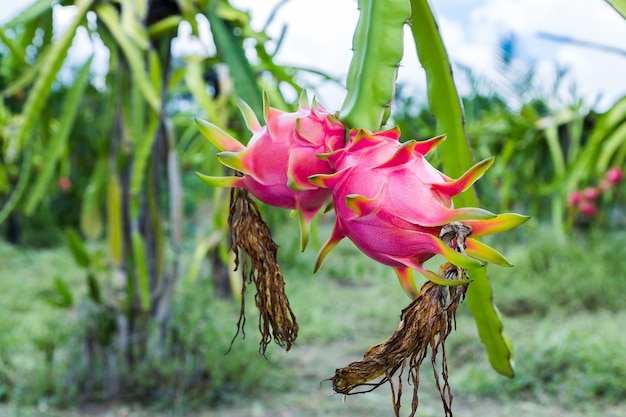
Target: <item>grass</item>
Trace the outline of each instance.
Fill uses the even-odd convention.
[[[612,232],[593,230],[588,233],[575,233],[563,242],[559,242],[545,230],[541,229],[535,231],[527,240],[506,250],[510,260],[517,266],[512,270],[501,268],[491,268],[491,274],[494,290],[498,295],[498,304],[505,314],[512,316],[521,315],[536,315],[541,316],[554,310],[565,313],[590,312],[605,310],[618,311],[626,308],[626,301],[622,295],[626,288],[626,262],[623,249],[626,244],[626,232],[622,230]]]
[[[321,381],[333,375],[335,369],[360,358],[368,347],[387,338],[397,326],[400,311],[408,302],[392,271],[365,258],[347,241],[335,248],[317,276],[311,273],[320,238],[301,255],[297,250],[297,236],[281,227],[276,233],[289,298],[300,325],[299,339],[289,353],[270,345],[269,363],[256,354],[256,320],[251,296],[246,340],[237,339],[227,360],[220,349],[208,349],[209,345],[226,346],[234,333],[238,305],[212,300],[207,282],[200,286],[187,283],[177,298],[184,311],[179,320],[198,338],[198,348],[206,351],[228,385],[209,406],[189,407],[198,398],[184,397],[168,412],[122,404],[56,411],[44,402],[31,407],[16,402],[16,390],[37,392],[28,377],[42,374],[43,354],[38,338],[45,338],[50,324],[67,322],[67,313],[41,303],[41,294],[52,285],[52,277],[62,273],[79,293],[84,284],[82,274],[64,249],[32,251],[0,244],[0,307],[8,319],[0,321],[0,395],[10,402],[0,407],[0,416],[29,416],[127,415],[195,415],[199,417],[271,415],[292,416],[374,416],[391,414],[388,390],[385,386],[370,394],[345,399],[332,395],[330,383]],[[561,415],[572,417],[599,415],[612,416],[625,415],[626,381],[626,332],[622,331],[626,316],[626,258],[621,250],[626,242],[626,231],[597,232],[575,235],[560,243],[548,231],[530,226],[525,234],[488,242],[508,256],[516,268],[489,267],[496,302],[504,316],[505,329],[515,344],[516,378],[508,379],[492,372],[476,333],[475,325],[465,306],[459,311],[457,331],[449,337],[447,349],[451,382],[455,397],[454,410],[465,416],[497,416],[501,415],[536,416]],[[419,416],[441,416],[441,406],[432,382],[432,372],[425,365]],[[318,235],[325,236],[328,225],[322,224]],[[7,385],[6,378],[20,383]]]
[[[454,376],[460,391],[466,394],[491,397],[498,396],[508,401],[521,399],[556,404],[566,408],[596,407],[599,403],[616,405],[626,396],[626,364],[623,360],[623,349],[626,345],[626,336],[621,328],[626,318],[626,312],[610,312],[606,311],[591,314],[581,313],[564,316],[554,313],[547,316],[540,322],[533,318],[518,318],[507,320],[509,332],[515,342],[516,350],[516,377],[510,380],[501,378],[488,370],[488,365],[480,360],[465,361],[461,358],[456,359],[466,364]]]
[[[42,368],[45,355],[43,350],[45,342],[60,343],[67,336],[65,324],[69,320],[66,313],[52,307],[44,302],[45,290],[52,287],[52,282],[55,276],[59,275],[71,281],[79,282],[80,272],[68,254],[63,249],[49,250],[29,250],[0,243],[0,310],[4,316],[0,323],[0,399],[9,395],[8,380],[26,382],[32,375]],[[16,388],[21,392],[21,382],[18,382]]]

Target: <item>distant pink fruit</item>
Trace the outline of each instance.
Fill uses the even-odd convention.
[[[621,167],[613,167],[608,170],[605,177],[608,182],[614,185],[619,184],[623,179],[623,171]]]
[[[242,101],[238,103],[248,127],[253,134],[246,147],[218,127],[206,121],[197,120],[201,132],[221,151],[216,155],[221,163],[243,174],[243,176],[214,177],[198,174],[201,179],[210,185],[222,187],[240,187],[247,190],[262,202],[280,208],[298,210],[300,214],[301,236],[301,249],[306,246],[310,221],[315,214],[324,206],[331,196],[331,192],[310,183],[307,177],[317,174],[328,174],[333,172],[332,164],[316,157],[316,155],[333,151],[343,146],[345,139],[345,128],[314,99],[312,106],[303,94],[298,111],[290,113],[271,108],[265,97],[264,104],[266,126],[261,126],[249,106]]]
[[[572,191],[568,196],[568,205],[574,207],[578,205],[581,201],[582,200],[582,196],[580,191]]]
[[[600,194],[598,189],[593,187],[588,187],[583,191],[583,195],[584,199],[591,201],[595,200],[599,195]]]
[[[399,143],[400,132],[397,127],[386,131],[374,133],[364,129],[353,129],[350,133],[350,141],[345,147],[323,156],[338,170],[335,174],[317,175],[310,177],[312,183],[332,190],[336,217],[334,231],[318,255],[317,270],[331,249],[344,237],[348,237],[360,250],[373,259],[395,269],[406,292],[412,297],[417,293],[410,269],[416,269],[432,281],[446,284],[444,278],[424,268],[423,262],[440,253],[450,262],[462,268],[480,267],[484,261],[510,266],[509,262],[498,252],[475,239],[485,234],[494,233],[512,228],[526,221],[527,217],[511,214],[496,215],[479,208],[453,208],[452,197],[468,189],[493,164],[490,158],[477,164],[456,180],[451,179],[434,168],[424,157],[429,151],[437,146],[445,137],[437,137],[426,141]],[[442,226],[459,222],[471,228],[472,232],[465,242],[467,246],[462,253],[451,248],[440,237]]]
[[[591,217],[595,216],[597,209],[595,205],[592,202],[588,201],[582,201],[579,206],[580,212],[585,215]]]
[[[63,191],[68,191],[71,189],[72,185],[72,184],[71,180],[67,177],[60,177],[58,180],[58,184],[59,188]]]
[[[611,190],[614,186],[614,184],[607,180],[606,177],[599,181],[598,186],[597,186],[601,193],[602,192],[606,192]]]

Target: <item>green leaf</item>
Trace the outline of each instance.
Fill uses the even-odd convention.
[[[198,36],[199,32],[198,27],[197,15],[198,11],[196,4],[197,3],[198,7],[202,8],[206,7],[206,0],[197,2],[194,0],[177,0],[177,4],[179,8],[181,14],[184,18],[191,26],[191,34],[194,36]]]
[[[206,13],[207,18],[208,18],[216,47],[223,60],[228,66],[233,82],[237,96],[241,98],[250,105],[259,119],[263,117],[263,108],[262,95],[257,83],[257,77],[245,54],[244,48],[239,40],[234,33],[228,21],[224,20],[218,13],[219,2],[214,1],[209,3]]]
[[[118,0],[121,5],[121,13],[120,20],[121,28],[131,41],[142,49],[147,50],[150,45],[147,29],[143,23],[143,21],[146,17],[148,5],[148,0]]]
[[[378,131],[386,121],[395,90],[395,83],[399,64],[403,54],[403,36],[404,26],[410,15],[410,4],[408,0],[359,0],[358,5],[360,13],[353,39],[353,55],[347,75],[347,94],[339,114],[339,119],[349,127],[365,128],[372,131]]]
[[[152,225],[153,255],[147,260],[150,265],[150,270],[156,281],[155,286],[159,288],[164,284],[163,280],[166,262],[166,243],[164,221],[160,211],[159,202],[159,196],[158,189],[155,183],[158,179],[153,175],[148,175],[144,193],[148,208],[148,214],[149,220]],[[173,248],[177,253],[180,248],[177,243],[173,243]]]
[[[40,71],[30,73],[35,82],[27,98],[21,115],[22,121],[15,135],[9,137],[5,155],[6,162],[11,162],[21,156],[22,162],[18,182],[12,194],[0,212],[0,223],[2,223],[17,206],[28,189],[31,175],[33,148],[27,139],[31,138],[36,122],[40,120],[43,108],[51,91],[55,77],[63,62],[74,37],[74,33],[80,24],[93,0],[78,1],[78,9],[77,14],[67,29],[51,46],[34,65]],[[33,80],[27,77],[25,79],[28,83]]]
[[[134,153],[134,159],[132,167],[132,173],[130,185],[130,195],[132,200],[130,210],[132,219],[136,219],[139,213],[139,199],[144,185],[144,181],[149,160],[152,156],[152,148],[157,135],[157,131],[159,124],[159,118],[157,114],[153,112],[149,117],[148,126],[144,127],[144,132],[141,136],[136,138],[136,150]]]
[[[158,39],[164,36],[169,35],[175,34],[177,32],[179,24],[183,21],[182,17],[179,15],[172,15],[166,17],[158,22],[154,23],[148,28],[148,32],[151,38]]]
[[[504,326],[501,319],[501,314],[493,302],[493,291],[487,277],[486,267],[468,271],[470,278],[473,280],[468,287],[467,298],[469,309],[476,323],[480,338],[486,349],[492,367],[498,372],[509,377],[514,377],[514,362],[513,355],[514,351],[511,341],[504,331]]]
[[[186,70],[184,76],[185,83],[189,91],[205,113],[209,120],[216,122],[219,118],[217,108],[215,101],[207,92],[206,85],[203,76],[204,67],[201,61],[196,57],[191,57],[186,59]]]
[[[76,14],[68,27],[55,41],[52,45],[50,50],[45,56],[45,62],[42,66],[34,85],[27,98],[22,115],[23,122],[14,139],[9,142],[9,146],[6,153],[9,161],[16,157],[24,142],[31,132],[36,121],[50,93],[55,78],[57,73],[61,67],[64,60],[71,45],[76,31],[81,23],[94,0],[78,0],[76,3],[78,9]]]
[[[0,39],[9,49],[12,57],[18,60],[19,64],[25,67],[27,64],[25,55],[24,50],[11,39],[5,35],[5,28],[0,28]]]
[[[575,161],[569,168],[565,176],[566,181],[564,189],[570,191],[578,187],[582,181],[586,179],[589,174],[603,174],[595,170],[599,167],[595,166],[601,153],[605,143],[605,139],[618,129],[619,126],[626,122],[626,97],[622,97],[608,110],[604,114],[599,115],[586,143],[582,151],[580,151]]]
[[[76,231],[72,229],[68,229],[66,233],[66,241],[69,248],[73,256],[76,263],[80,266],[84,268],[88,268],[91,262],[90,256],[86,248],[82,239]]]
[[[93,174],[86,189],[83,194],[80,216],[80,225],[82,233],[90,240],[96,240],[101,236],[103,228],[103,222],[101,208],[102,200],[101,200],[103,188],[108,174],[107,160],[103,158],[95,163]]]
[[[615,9],[625,20],[626,18],[626,0],[606,0],[608,4]]]
[[[50,53],[50,49],[44,49],[41,53],[39,58],[33,65],[25,66],[19,76],[8,84],[3,91],[3,96],[12,96],[19,92],[21,92],[31,83],[36,80],[42,69],[47,64],[47,57]]]
[[[108,180],[107,191],[107,236],[109,251],[109,256],[114,267],[121,267],[124,257],[123,223],[122,190],[118,175],[115,173],[109,176]]]
[[[9,190],[9,181],[7,172],[7,168],[4,164],[0,164],[0,194],[4,194],[8,192]]]
[[[206,259],[209,252],[218,246],[223,239],[223,234],[218,230],[214,230],[209,236],[201,238],[200,240],[195,242],[195,248],[193,254],[188,262],[187,269],[187,273],[184,279],[186,281],[190,284],[198,279],[202,270],[202,266]]]
[[[151,302],[149,280],[144,242],[142,237],[138,230],[133,230],[131,239],[132,241],[132,248],[135,267],[135,272],[137,277],[138,291],[139,298],[142,311],[146,312],[150,310]]]
[[[89,272],[87,276],[87,280],[88,292],[89,296],[93,302],[97,303],[101,303],[102,301],[100,286],[95,275],[93,273]]]
[[[125,34],[120,21],[120,17],[113,5],[108,3],[97,5],[97,13],[100,19],[104,22],[124,54],[129,63],[133,79],[137,84],[145,99],[150,105],[154,112],[159,113],[161,110],[161,99],[158,92],[154,87],[150,79],[150,75],[146,69],[143,50],[134,43]]]
[[[565,172],[566,167],[565,162],[563,149],[562,149],[559,141],[558,126],[554,123],[546,128],[544,132],[545,136],[555,172],[555,176],[558,178],[562,176]]]
[[[37,18],[44,13],[50,9],[57,1],[55,0],[38,0],[27,7],[19,14],[10,21],[3,26],[6,28],[14,28],[21,25],[25,24]]]
[[[412,13],[411,27],[419,59],[426,72],[430,108],[437,120],[437,132],[447,134],[447,140],[438,149],[441,160],[447,174],[454,177],[460,176],[466,169],[474,164],[474,160],[465,131],[463,108],[453,79],[451,66],[432,11],[427,0],[411,0]],[[512,346],[503,329],[499,314],[493,300],[493,293],[484,267],[468,271],[473,282],[468,287],[467,297],[469,309],[475,320],[481,340],[486,348],[491,365],[497,371],[507,376],[513,376]],[[459,195],[455,200],[458,207],[479,207],[478,199],[473,189]]]
[[[150,77],[154,90],[158,92],[162,91],[163,87],[163,73],[162,66],[160,61],[159,56],[155,50],[150,50],[148,53],[149,69],[149,73]]]
[[[184,221],[183,198],[183,184],[180,166],[177,153],[173,149],[168,152],[167,168],[169,195],[170,221],[172,238],[174,245],[178,248],[182,243],[183,239]]]
[[[58,276],[54,278],[54,289],[50,293],[46,293],[44,300],[51,305],[56,307],[68,309],[72,307],[74,303],[72,294],[69,287],[66,282]]]
[[[625,121],[604,140],[596,166],[596,172],[600,175],[604,175],[609,168],[609,164],[613,163],[616,165],[621,166],[621,161],[614,161],[615,156],[618,154],[619,149],[626,146],[626,121]]]
[[[54,174],[57,164],[67,144],[67,140],[74,124],[84,92],[88,84],[92,59],[91,56],[79,71],[70,90],[65,99],[61,118],[59,122],[60,127],[51,140],[45,151],[46,156],[45,163],[35,181],[31,187],[28,194],[28,198],[25,205],[25,211],[27,215],[31,215],[46,192]]]
[[[32,147],[29,143],[25,149],[22,156],[22,164],[20,170],[21,174],[15,187],[13,192],[0,211],[0,224],[3,223],[18,204],[22,196],[27,191],[30,180],[32,163],[33,159],[32,154],[33,154]]]

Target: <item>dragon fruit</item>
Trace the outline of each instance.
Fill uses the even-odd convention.
[[[432,166],[423,156],[444,140],[444,135],[425,141],[399,142],[400,132],[398,128],[375,133],[363,129],[353,129],[350,133],[350,141],[344,148],[319,156],[336,167],[336,173],[312,175],[309,179],[314,185],[331,189],[337,218],[331,236],[320,251],[315,269],[317,271],[332,248],[345,237],[349,238],[360,250],[373,259],[394,268],[405,291],[412,297],[418,293],[412,275],[413,268],[437,284],[451,285],[452,282],[424,268],[423,263],[436,254],[443,255],[449,262],[463,269],[481,267],[485,261],[507,266],[511,264],[499,253],[475,239],[480,236],[510,229],[524,222],[528,217],[512,214],[496,215],[479,208],[453,208],[452,197],[468,189],[493,164],[490,158],[477,164],[456,180],[447,177]],[[459,222],[469,227],[469,235],[461,247],[452,239],[442,239],[445,226]],[[462,279],[453,281],[455,285],[469,282]]]
[[[304,93],[300,99],[298,111],[291,113],[281,111],[270,107],[266,96],[264,96],[264,109],[266,125],[262,127],[250,107],[239,99],[238,104],[247,126],[253,135],[247,147],[215,125],[205,121],[197,120],[200,130],[219,150],[217,157],[219,162],[244,175],[217,177],[197,174],[202,180],[212,186],[244,188],[261,201],[271,206],[298,211],[300,215],[301,247],[303,251],[307,243],[311,219],[324,206],[331,196],[331,191],[314,185],[308,181],[308,177],[315,174],[328,174],[334,172],[332,165],[327,161],[316,158],[316,154],[332,152],[345,144],[345,128],[314,99],[310,106],[307,97]]]

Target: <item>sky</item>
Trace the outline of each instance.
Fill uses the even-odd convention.
[[[453,63],[471,67],[475,73],[489,77],[494,75],[499,41],[503,36],[514,35],[520,60],[533,64],[546,79],[553,77],[555,65],[569,67],[570,78],[564,87],[574,83],[579,93],[590,105],[596,103],[596,109],[605,110],[620,97],[626,95],[626,56],[614,54],[547,40],[537,36],[542,32],[598,43],[626,50],[626,22],[604,0],[431,0],[448,53]],[[278,12],[268,31],[276,37],[285,23],[288,27],[286,37],[276,58],[277,63],[311,67],[328,72],[344,80],[351,56],[351,36],[358,17],[355,0],[290,0]],[[425,79],[408,32],[405,35],[405,54],[397,80],[412,87],[413,94],[425,96]],[[253,27],[259,29],[263,26],[270,11],[277,1],[233,0],[233,4],[251,13]],[[342,89],[328,84],[318,93],[321,102],[331,109],[340,107],[344,94]]]
[[[557,65],[569,68],[569,75],[560,94],[568,98],[569,86],[575,85],[578,95],[599,111],[605,110],[620,97],[626,95],[626,56],[548,40],[537,35],[542,32],[570,37],[626,50],[626,22],[604,0],[430,0],[452,63],[469,67],[476,75],[492,78],[497,76],[498,45],[503,36],[514,36],[516,40],[516,55],[524,65],[536,65],[539,76],[549,82]],[[351,37],[358,18],[357,0],[288,0],[278,11],[268,29],[270,36],[277,38],[283,26],[287,25],[287,34],[276,57],[277,63],[321,70],[343,81],[351,59]],[[397,79],[416,97],[425,101],[425,78],[411,43],[411,36],[407,29],[405,36],[405,53]],[[270,13],[279,0],[231,0],[232,4],[251,13],[253,28],[260,30],[265,24]],[[345,92],[342,87],[332,83],[321,83],[319,77],[308,77],[309,81],[317,84],[319,101],[331,112],[340,108]],[[5,21],[33,1],[0,0],[0,22]],[[201,46],[184,39],[177,43],[176,50],[186,53],[211,49],[210,36],[207,29]],[[71,51],[78,61],[84,59],[93,51],[87,41],[77,41]],[[71,8],[58,8],[59,21],[69,20],[72,14]],[[102,62],[106,62],[106,54],[100,53],[93,67],[102,67]],[[454,66],[460,88],[464,89],[457,66]]]

